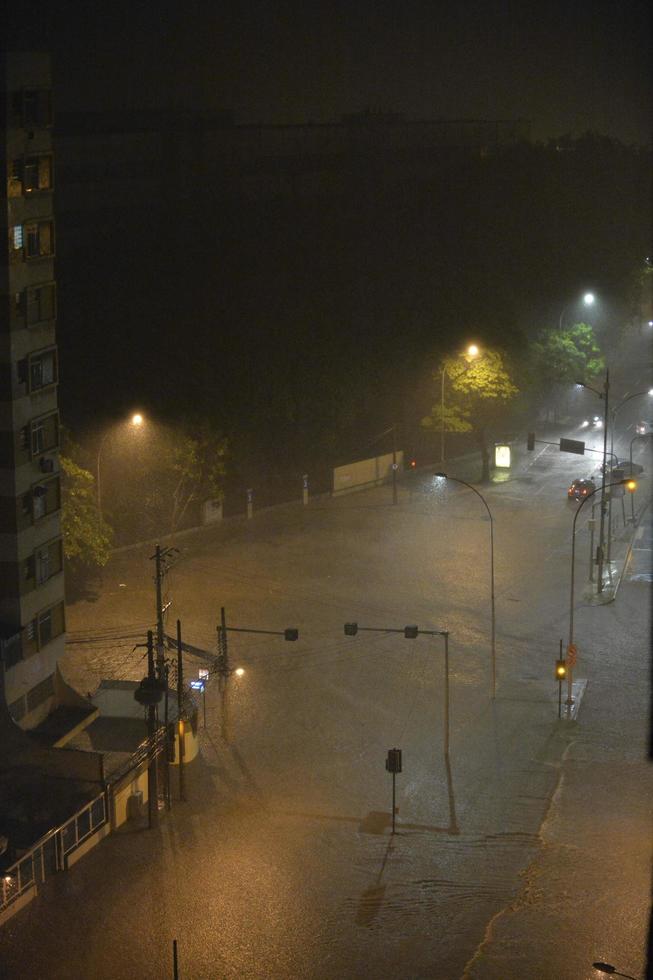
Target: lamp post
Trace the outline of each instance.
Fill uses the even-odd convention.
[[[574,636],[574,606],[575,584],[575,544],[576,522],[583,507],[592,496],[601,491],[602,495],[602,503],[605,489],[615,486],[627,486],[631,493],[635,488],[635,482],[630,479],[624,479],[605,485],[604,480],[601,488],[597,488],[584,497],[575,513],[572,525],[571,556],[570,593],[569,632],[568,648],[573,646]],[[567,675],[568,693],[567,702],[568,708],[573,703],[572,692],[573,668],[568,666]]]
[[[96,462],[96,481],[97,503],[100,520],[103,518],[101,496],[101,478],[100,480],[101,471],[100,467],[102,451],[107,438],[111,435],[112,431],[110,428],[102,438],[99,445]],[[135,413],[130,418],[129,423],[132,427],[138,429],[143,425],[144,421],[143,416],[139,413]]]
[[[584,305],[588,307],[592,306],[595,302],[595,295],[591,292],[587,291],[583,296],[582,300]],[[562,330],[563,324],[563,318],[565,313],[569,307],[573,303],[567,303],[562,309],[560,314],[559,321],[559,330]]]
[[[445,420],[444,416],[445,406],[445,386],[446,364],[443,364],[441,371],[441,429],[440,462],[445,462]],[[471,360],[479,355],[479,347],[475,344],[469,344],[465,352],[465,356]]]
[[[598,557],[597,594],[603,593],[604,540],[605,522],[605,494],[607,462],[607,443],[609,412],[609,368],[606,372],[603,393],[583,382],[576,382],[577,386],[588,389],[604,401],[603,424],[603,464],[601,470],[601,485],[600,526],[599,534]]]
[[[492,692],[491,696],[494,701],[496,692],[496,655],[495,636],[496,632],[495,625],[495,595],[494,572],[494,548],[493,517],[489,507],[485,498],[474,486],[458,478],[453,477],[449,477],[444,473],[436,473],[434,477],[459,483],[474,492],[481,500],[487,512],[490,522],[490,585],[491,607],[491,654],[492,676]]]

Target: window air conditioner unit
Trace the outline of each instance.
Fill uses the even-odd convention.
[[[39,464],[41,472],[50,473],[54,471],[54,458],[42,457],[40,460]]]

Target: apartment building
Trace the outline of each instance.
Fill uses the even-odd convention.
[[[55,170],[52,149],[53,106],[49,55],[5,52],[0,57],[0,160],[4,233],[0,252],[0,653],[0,711],[7,705],[13,720],[26,730],[41,724],[56,705],[57,663],[64,651],[65,628],[60,470],[58,461],[59,419],[57,404],[58,363],[55,330],[57,309],[54,267],[56,240],[53,200]]]

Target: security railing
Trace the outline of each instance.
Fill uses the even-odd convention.
[[[72,852],[98,829],[107,822],[108,816],[106,795],[102,793],[82,808],[64,824],[52,830],[12,865],[0,872],[0,914],[17,900],[23,894],[43,881],[49,876],[64,868],[66,855]]]

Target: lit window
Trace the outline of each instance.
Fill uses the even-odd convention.
[[[23,248],[24,238],[23,233],[23,229],[22,225],[14,225],[12,231],[13,249],[17,251]]]

